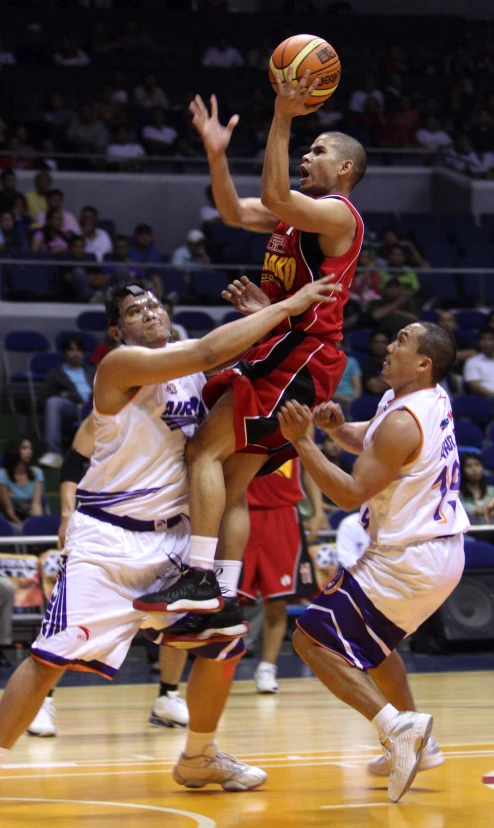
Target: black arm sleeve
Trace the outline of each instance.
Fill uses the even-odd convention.
[[[71,481],[69,482],[79,483],[86,471],[89,465],[89,459],[72,448],[67,451],[60,469],[60,483]]]

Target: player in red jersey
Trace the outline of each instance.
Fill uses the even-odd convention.
[[[276,413],[285,400],[293,398],[312,407],[332,397],[344,370],[346,358],[335,346],[342,336],[343,311],[363,240],[363,222],[348,196],[366,171],[366,153],[359,141],[341,133],[319,134],[302,160],[300,193],[289,188],[289,143],[292,118],[312,111],[304,102],[316,85],[307,86],[308,74],[293,88],[290,70],[285,85],[278,81],[278,93],[264,161],[261,198],[239,199],[230,173],[225,152],[239,116],[233,116],[226,127],[220,125],[215,95],[211,99],[211,115],[198,95],[191,105],[194,124],[201,135],[209,161],[214,199],[224,223],[272,235],[267,246],[260,290],[246,280],[231,287],[228,298],[247,315],[289,294],[323,274],[331,274],[343,287],[336,303],[327,308],[316,304],[304,314],[275,329],[269,339],[244,354],[236,366],[211,379],[204,388],[204,401],[213,410],[186,448],[190,479],[190,504],[191,526],[190,569],[172,588],[139,599],[139,609],[201,612],[222,609],[224,596],[235,597],[242,556],[250,532],[245,493],[250,482],[260,470],[271,471],[293,456],[294,452],[279,430]],[[216,565],[223,570],[222,590],[203,570],[213,570]],[[221,623],[228,627],[228,620],[224,615]]]
[[[238,591],[241,595],[255,601],[259,594],[265,605],[261,659],[254,674],[257,690],[261,693],[277,693],[279,688],[276,680],[277,662],[287,626],[286,604],[288,600],[313,597],[318,589],[312,562],[308,551],[304,525],[297,505],[307,496],[315,513],[307,525],[312,541],[324,522],[321,492],[296,458],[289,460],[273,474],[260,476],[252,480],[247,491],[250,521],[250,536],[244,554],[242,576]]]

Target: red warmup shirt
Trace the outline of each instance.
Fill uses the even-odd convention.
[[[319,303],[312,306],[303,315],[286,319],[272,332],[271,337],[296,329],[326,341],[337,341],[342,340],[343,310],[348,298],[350,286],[356,269],[362,243],[364,230],[362,218],[351,202],[343,195],[329,195],[321,198],[336,198],[344,202],[351,210],[356,220],[357,226],[354,240],[348,251],[340,257],[324,257],[318,242],[318,234],[300,231],[280,220],[267,245],[261,280],[261,287],[272,303],[280,301],[298,290],[308,283],[326,275],[335,274],[334,281],[343,284],[342,294],[336,294],[337,302],[330,304]]]
[[[301,479],[301,466],[299,458],[295,458],[287,461],[274,473],[254,478],[248,487],[247,496],[250,509],[273,509],[296,505],[306,497],[302,488]]]

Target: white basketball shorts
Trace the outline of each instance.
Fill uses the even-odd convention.
[[[176,581],[180,574],[180,564],[188,561],[190,534],[190,523],[186,516],[166,532],[138,532],[130,531],[76,512],[71,519],[61,560],[61,569],[43,621],[40,634],[32,646],[31,653],[36,660],[58,667],[94,672],[111,679],[124,661],[133,638],[140,628],[151,627],[161,630],[174,623],[182,616],[175,614],[164,615],[146,614],[133,609],[132,601],[141,595],[158,590]]]

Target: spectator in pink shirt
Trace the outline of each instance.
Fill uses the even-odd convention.
[[[51,189],[47,194],[47,212],[41,211],[36,218],[36,224],[41,227],[45,225],[47,217],[47,213],[52,209],[60,209],[62,216],[62,225],[61,229],[64,235],[68,236],[73,235],[81,235],[81,229],[74,215],[69,211],[63,210],[64,193],[59,189]]]
[[[65,254],[68,249],[68,240],[62,229],[63,215],[61,209],[51,207],[47,212],[45,225],[33,235],[31,243],[31,248],[33,252],[39,252],[50,253],[55,256],[61,255]]]

